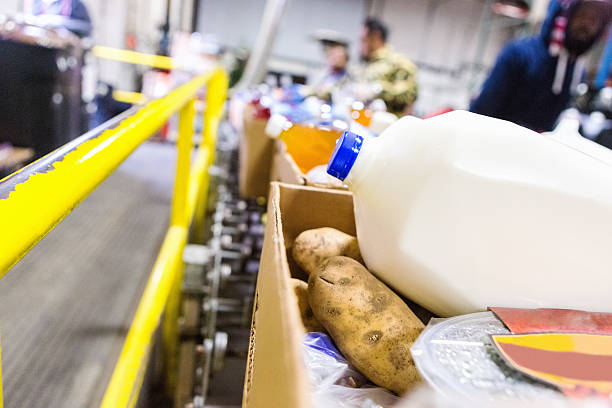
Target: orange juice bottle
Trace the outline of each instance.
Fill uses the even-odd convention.
[[[278,114],[273,114],[269,120],[266,129],[266,134],[271,137],[281,140],[285,143],[287,153],[291,155],[295,162],[303,173],[306,173],[318,165],[326,164],[335,147],[337,138],[338,140],[344,130],[330,126],[318,126],[314,123],[300,124],[295,124],[291,122],[283,116]]]
[[[353,120],[358,123],[366,127],[369,127],[371,122],[372,116],[372,110],[366,107],[362,102],[356,101],[351,106],[350,113]]]

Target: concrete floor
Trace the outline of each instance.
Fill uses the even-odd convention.
[[[84,407],[96,406],[101,399],[142,291],[167,227],[174,173],[175,150],[173,146],[148,143],[138,149],[129,159],[43,240],[0,281],[0,326],[5,408]],[[40,206],[46,205],[42,198]]]

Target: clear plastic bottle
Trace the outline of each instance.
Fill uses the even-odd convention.
[[[574,308],[593,311],[612,312],[612,299],[609,288],[612,284],[610,239],[612,228],[612,152],[585,139],[553,137],[542,135],[508,122],[462,111],[455,111],[426,120],[406,116],[393,124],[377,138],[366,138],[347,132],[340,139],[328,165],[328,173],[344,181],[353,193],[357,232],[363,257],[369,269],[398,291],[437,314],[447,316],[483,310],[490,306]]]

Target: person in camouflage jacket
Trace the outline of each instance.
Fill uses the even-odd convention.
[[[360,52],[363,63],[353,69],[352,76],[361,89],[364,99],[381,99],[385,102],[388,111],[398,115],[410,114],[418,93],[418,87],[416,81],[417,66],[401,54],[393,51],[386,43],[388,31],[384,24],[373,18],[368,18],[364,24],[360,39],[361,43]]]

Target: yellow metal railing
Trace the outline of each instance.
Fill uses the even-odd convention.
[[[167,358],[166,367],[171,370],[178,337],[177,317],[182,273],[182,251],[187,241],[189,228],[193,221],[194,229],[202,229],[203,215],[195,212],[203,208],[208,188],[208,168],[214,158],[217,127],[221,116],[226,95],[228,81],[226,73],[219,68],[209,73],[196,78],[160,99],[151,102],[124,115],[113,128],[92,131],[8,177],[0,181],[0,278],[131,154],[137,147],[154,133],[175,113],[179,112],[178,156],[170,226],[150,276],[102,402],[102,407],[132,407],[137,400],[155,333],[163,313],[162,331]],[[207,90],[203,135],[195,160],[191,163],[191,156],[195,113],[194,100],[198,91],[206,86]],[[0,368],[0,408],[3,406]],[[45,207],[39,206],[40,197],[45,197]]]
[[[137,92],[117,90],[114,90],[112,94],[113,99],[120,102],[131,104],[140,104],[146,101],[147,98],[141,93]]]
[[[100,58],[118,61],[133,64],[144,65],[167,70],[175,69],[179,68],[175,60],[170,57],[166,56],[157,55],[142,53],[134,51],[102,46],[95,46],[92,50],[93,55]]]

